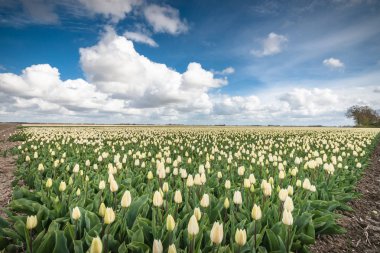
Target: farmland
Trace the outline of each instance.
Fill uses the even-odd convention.
[[[315,243],[317,235],[344,233],[342,227],[337,224],[337,211],[351,210],[347,202],[353,198],[355,186],[363,171],[368,165],[370,156],[379,139],[378,129],[301,128],[194,127],[29,127],[21,130],[12,138],[23,141],[11,151],[18,156],[14,185],[13,198],[6,211],[8,219],[0,218],[0,248],[8,252],[24,251],[35,252],[261,252],[308,252],[309,246]]]

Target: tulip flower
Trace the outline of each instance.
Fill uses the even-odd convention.
[[[89,253],[102,253],[103,247],[102,240],[98,237],[96,237],[92,239],[91,245],[89,251]]]
[[[246,243],[247,238],[246,231],[245,229],[237,229],[236,233],[235,234],[235,241],[239,246],[240,247],[245,245]]]
[[[215,244],[220,244],[222,242],[223,238],[223,224],[218,222],[214,222],[213,226],[210,233],[210,237],[211,241]]]
[[[130,206],[132,199],[130,191],[128,191],[128,190],[124,192],[121,202],[121,207],[126,208]]]
[[[163,246],[161,240],[158,240],[154,239],[152,251],[154,253],[162,253],[163,251]]]
[[[161,207],[163,203],[163,198],[160,192],[159,191],[155,191],[153,198],[153,205],[157,207]]]

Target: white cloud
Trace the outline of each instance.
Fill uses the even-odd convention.
[[[221,75],[229,75],[235,73],[235,69],[232,67],[228,67],[226,68],[221,71],[213,71],[214,74]]]
[[[125,18],[127,14],[131,12],[134,6],[138,6],[138,5],[142,4],[142,0],[87,0],[79,0],[88,10],[96,14],[101,14],[107,17],[112,19],[115,23],[116,22]]]
[[[179,16],[179,11],[169,6],[160,6],[153,4],[147,6],[144,10],[144,15],[147,21],[153,28],[154,32],[161,33],[168,33],[176,35],[177,34],[184,33],[188,31],[188,27],[186,21],[182,21]]]
[[[206,99],[207,91],[212,88],[216,88],[226,84],[227,80],[214,78],[213,73],[203,69],[199,63],[190,63],[186,71],[182,74],[168,67],[164,64],[154,62],[135,51],[133,43],[123,36],[118,36],[112,28],[108,28],[100,42],[96,45],[92,47],[80,49],[80,60],[82,67],[89,82],[95,85],[101,91],[105,93],[110,94],[114,97],[126,100],[129,106],[140,108],[142,107],[147,108],[160,107],[173,104],[192,104],[194,99],[202,97]]]
[[[280,53],[282,51],[285,44],[288,40],[285,36],[281,35],[271,32],[266,39],[262,40],[262,49],[260,50],[251,50],[251,53],[258,57],[260,57],[272,55]]]
[[[0,92],[9,95],[14,99],[16,107],[21,108],[25,105],[27,109],[30,104],[38,104],[42,106],[38,107],[43,110],[49,106],[52,110],[58,109],[57,113],[61,112],[76,111],[96,111],[104,108],[108,108],[111,103],[115,112],[123,109],[123,101],[119,100],[109,99],[107,95],[98,91],[95,86],[81,79],[61,81],[58,69],[54,68],[47,64],[41,64],[39,65],[33,65],[23,70],[21,75],[17,75],[10,73],[0,74]],[[119,106],[115,106],[117,101]]]
[[[137,123],[186,123],[215,124],[219,123],[236,124],[321,124],[328,125],[353,123],[344,117],[345,109],[354,104],[366,104],[376,109],[380,108],[378,88],[379,73],[364,73],[354,77],[325,81],[308,81],[296,83],[283,83],[243,95],[228,95],[217,89],[228,83],[226,79],[215,77],[213,72],[203,69],[199,63],[191,62],[183,73],[177,71],[164,64],[157,63],[142,55],[135,50],[133,42],[122,36],[117,35],[113,29],[108,28],[98,43],[91,47],[80,49],[80,62],[86,79],[62,80],[58,69],[46,64],[33,65],[24,69],[21,74],[0,73],[0,120],[42,121],[118,123],[122,122]]]
[[[340,69],[345,67],[343,66],[345,66],[343,62],[341,62],[341,60],[334,58],[331,58],[323,60],[323,64],[328,67],[334,69]]]
[[[261,107],[260,99],[256,96],[247,96],[245,97],[241,96],[237,96],[222,95],[214,97],[213,103],[214,101],[213,113],[220,115],[229,115],[244,114],[248,114],[258,112]]]
[[[135,42],[142,43],[146,44],[153,47],[158,47],[158,45],[152,38],[145,34],[137,32],[132,32],[126,31],[124,34],[124,35],[126,38]]]
[[[299,113],[303,115],[317,115],[325,112],[334,111],[336,107],[339,102],[338,96],[330,89],[323,89],[315,88],[311,89],[301,88],[296,88],[291,91],[287,92],[279,97],[280,101],[286,101],[292,111]]]

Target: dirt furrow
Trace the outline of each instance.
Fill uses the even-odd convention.
[[[18,145],[18,142],[12,142],[8,141],[9,136],[16,130],[17,124],[0,124],[0,197],[0,208],[7,206],[12,196],[12,187],[11,182],[12,184],[14,170],[16,169],[16,165],[15,161],[16,157],[11,155],[10,149]],[[4,217],[4,213],[0,209],[0,216]]]
[[[374,253],[380,252],[380,144],[379,142],[372,156],[371,164],[365,171],[356,188],[358,193],[360,194],[359,198],[353,200],[348,204],[353,208],[353,212],[345,212],[339,213],[344,216],[338,221],[347,231],[345,234],[340,235],[320,236],[312,248],[312,252],[317,253],[326,253],[363,252]]]

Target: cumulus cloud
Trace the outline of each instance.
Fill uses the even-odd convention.
[[[122,111],[124,103],[122,100],[110,100],[107,95],[98,91],[95,86],[81,79],[69,80],[61,81],[58,69],[46,64],[40,64],[28,67],[22,71],[21,75],[17,75],[10,73],[0,74],[0,92],[7,94],[13,97],[15,106],[19,108],[27,108],[31,105],[40,105],[39,108],[45,110],[49,107],[57,112],[82,111],[96,111],[104,108],[113,108],[113,112]]]
[[[286,84],[251,93],[236,95],[225,94],[220,88],[228,83],[226,78],[218,78],[214,76],[215,72],[204,69],[200,63],[190,62],[184,72],[177,71],[164,64],[155,62],[136,51],[132,41],[108,28],[98,43],[91,47],[80,49],[80,63],[86,79],[62,80],[58,69],[47,64],[38,64],[25,68],[20,74],[8,73],[0,73],[0,120],[88,122],[113,123],[127,122],[132,123],[189,123],[212,124],[216,123],[239,124],[320,124],[329,125],[343,123],[350,124],[344,117],[344,111],[353,104],[364,104],[380,109],[378,86],[373,85],[380,79],[380,74],[376,72],[353,78],[326,81],[322,84]],[[220,71],[228,74],[233,71]]]
[[[262,40],[261,45],[262,43],[262,49],[258,50],[251,50],[251,53],[258,57],[260,57],[272,55],[280,53],[282,51],[285,44],[288,40],[285,36],[270,32],[266,39]]]
[[[114,0],[110,1],[98,0],[79,0],[88,10],[96,14],[100,14],[112,19],[112,20],[116,22],[125,18],[127,14],[131,12],[134,6],[138,6],[138,5],[142,4],[142,0]]]
[[[295,111],[304,115],[314,115],[328,111],[333,111],[339,101],[338,96],[330,89],[322,89],[316,88],[310,89],[300,88],[296,88],[291,91],[287,92],[279,97],[280,101],[286,101],[292,111]]]
[[[341,60],[334,58],[329,58],[324,60],[323,59],[323,64],[328,67],[334,69],[339,69],[344,68],[345,65],[344,64]]]
[[[126,38],[135,42],[146,44],[153,47],[158,47],[158,45],[152,38],[145,34],[137,32],[132,32],[126,31],[124,34],[124,35]]]
[[[167,33],[176,35],[177,34],[184,33],[188,31],[188,27],[186,21],[181,20],[179,15],[179,11],[169,6],[161,6],[152,4],[147,6],[144,10],[144,15],[147,21],[153,28],[154,32],[159,33]]]
[[[227,80],[215,78],[212,72],[203,69],[199,63],[190,63],[186,71],[182,74],[170,68],[164,64],[154,62],[136,51],[132,42],[125,37],[117,35],[112,28],[108,28],[100,42],[96,45],[92,47],[80,49],[80,59],[81,65],[89,82],[97,86],[101,91],[112,95],[113,97],[125,99],[133,107],[158,107],[170,104],[183,103],[191,103],[196,98],[205,97],[207,91],[212,88],[216,88],[226,84]]]
[[[213,111],[216,115],[225,115],[248,114],[256,112],[261,109],[261,105],[260,100],[257,96],[252,96],[254,95],[244,97],[242,96],[230,96],[225,94],[221,95],[215,97],[213,101],[214,102]]]

